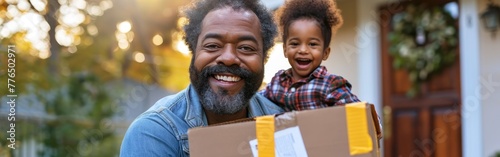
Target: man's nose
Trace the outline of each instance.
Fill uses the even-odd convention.
[[[238,53],[235,47],[231,45],[227,45],[220,51],[222,51],[220,55],[219,57],[218,55],[217,61],[216,59],[217,64],[223,64],[227,66],[237,65],[239,66],[241,62],[241,61],[239,58],[237,53]]]

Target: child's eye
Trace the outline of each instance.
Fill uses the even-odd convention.
[[[318,46],[320,44],[316,43],[309,43],[309,46]]]

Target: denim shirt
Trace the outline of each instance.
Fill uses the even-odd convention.
[[[207,121],[201,105],[199,101],[199,97],[194,88],[190,85],[184,90],[174,95],[164,97],[157,102],[148,110],[136,118],[127,131],[122,142],[120,153],[120,157],[151,157],[155,156],[182,157],[189,157],[189,149],[187,131],[191,128],[203,126],[207,126]],[[248,113],[248,117],[252,117],[280,113],[284,111],[282,109],[261,95],[255,94],[250,100]]]

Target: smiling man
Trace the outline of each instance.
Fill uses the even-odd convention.
[[[274,37],[277,32],[276,27],[272,20],[271,14],[256,0],[206,0],[197,2],[184,13],[190,22],[183,27],[186,34],[185,40],[193,54],[189,71],[191,83],[186,89],[176,94],[162,98],[149,109],[135,120],[128,129],[121,146],[120,156],[189,156],[189,150],[187,136],[187,129],[195,127],[204,126],[244,118],[279,113],[284,111],[266,98],[255,94],[262,82],[264,73],[264,61],[267,56],[267,51],[272,47]]]

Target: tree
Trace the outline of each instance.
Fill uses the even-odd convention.
[[[40,156],[113,156],[117,154],[119,146],[119,142],[109,121],[117,111],[118,104],[112,101],[114,97],[109,89],[107,89],[97,77],[91,73],[79,73],[71,75],[67,80],[67,83],[63,83],[56,88],[51,89],[47,91],[37,91],[38,99],[46,106],[47,118],[37,133],[44,146],[43,150],[39,152]]]
[[[120,89],[105,89],[108,82],[127,78],[131,78],[140,82],[158,84],[168,89],[179,90],[185,87],[189,82],[187,69],[189,65],[190,56],[180,53],[172,44],[180,42],[179,6],[189,2],[182,0],[152,0],[148,1],[128,0],[8,0],[0,2],[0,61],[3,66],[7,59],[4,46],[11,45],[16,45],[16,94],[36,94],[38,103],[32,105],[42,105],[50,119],[40,119],[41,123],[28,121],[21,127],[28,128],[37,128],[42,126],[42,130],[37,132],[32,129],[27,129],[46,146],[46,151],[41,152],[41,156],[93,156],[108,153],[112,156],[116,153],[117,139],[110,129],[102,126],[115,112],[110,112],[109,108],[118,105],[108,101],[116,95],[108,95],[104,93],[119,93]],[[6,80],[7,69],[0,68],[0,80]],[[0,95],[6,95],[6,89],[4,85],[0,89]],[[0,137],[5,137],[4,133],[0,133]]]
[[[68,73],[68,69],[62,69],[67,66],[61,63],[61,51],[72,52],[76,51],[76,46],[83,44],[81,39],[90,36],[95,36],[97,31],[94,24],[96,18],[103,15],[104,11],[110,9],[113,4],[111,0],[94,0],[90,1],[80,0],[49,0],[45,1],[39,0],[7,0],[0,2],[1,10],[3,10],[4,15],[0,21],[0,37],[2,45],[15,45],[17,50],[18,67],[17,72],[19,89],[24,89],[24,85],[32,83],[44,88],[48,88],[45,83],[50,79],[57,79],[60,77],[66,77]],[[59,75],[66,73],[66,76]]]

